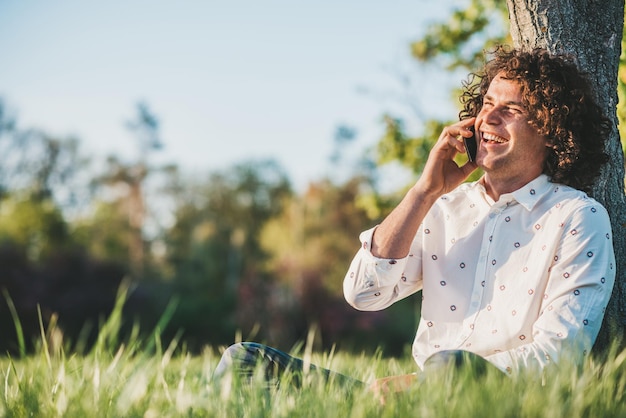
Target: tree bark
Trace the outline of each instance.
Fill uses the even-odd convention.
[[[624,22],[624,0],[507,0],[510,22],[510,30],[515,47],[525,49],[543,47],[554,53],[567,53],[577,57],[579,66],[589,75],[596,94],[596,98],[612,122],[613,129],[606,149],[611,159],[594,185],[593,196],[607,208],[612,224],[617,273],[615,286],[595,348],[602,350],[616,340],[623,343],[626,326],[626,206],[624,191],[624,157],[617,128],[617,77]]]

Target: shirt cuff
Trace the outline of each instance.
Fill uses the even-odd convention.
[[[395,283],[402,275],[406,266],[408,256],[399,259],[391,258],[380,258],[375,256],[371,253],[372,239],[377,226],[376,226],[368,230],[362,232],[359,237],[361,243],[361,247],[360,251],[364,261],[370,266],[374,268],[376,272],[376,276],[379,280],[378,286],[384,286],[387,282],[389,280]]]

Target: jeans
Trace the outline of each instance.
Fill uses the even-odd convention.
[[[292,378],[289,383],[297,387],[301,386],[305,366],[303,361],[277,349],[253,342],[244,342],[231,345],[224,352],[215,370],[213,377],[218,380],[229,372],[236,374],[239,378],[250,379],[259,366],[262,370],[266,381],[280,383],[280,379],[284,372],[290,370]],[[468,364],[472,366],[477,375],[485,374],[487,368],[496,367],[491,365],[483,358],[470,352],[461,350],[450,350],[436,353],[427,359],[424,366],[424,372],[429,373],[445,370],[451,365],[456,369]],[[343,384],[365,387],[365,382],[310,364],[308,372],[327,381],[333,381]]]
[[[213,374],[214,380],[218,380],[230,371],[239,377],[248,380],[252,377],[257,368],[261,368],[266,381],[280,384],[280,379],[286,371],[290,372],[291,379],[289,383],[296,387],[301,387],[305,368],[304,361],[274,348],[253,342],[244,342],[231,345],[224,352]],[[310,364],[308,368],[308,373],[322,379],[326,382],[332,381],[346,385],[361,386],[365,384],[358,380],[333,371]]]

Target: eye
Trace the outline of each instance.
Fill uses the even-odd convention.
[[[525,114],[526,110],[524,106],[520,103],[514,102],[510,102],[505,104],[505,108],[507,113],[514,115]]]
[[[507,106],[507,111],[514,114],[519,114],[523,113],[523,109],[520,108],[515,106],[509,106],[508,108]]]

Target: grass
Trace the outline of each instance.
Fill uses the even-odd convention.
[[[543,383],[538,379],[506,377],[497,373],[488,373],[478,378],[471,369],[450,371],[421,382],[406,393],[390,397],[384,406],[370,393],[363,389],[351,390],[338,384],[325,384],[312,378],[306,381],[301,389],[268,387],[260,378],[247,385],[228,381],[216,384],[211,381],[211,373],[219,358],[216,352],[209,350],[197,357],[186,354],[173,355],[172,348],[150,354],[132,350],[128,345],[120,345],[116,352],[66,356],[60,351],[52,355],[44,351],[19,359],[3,358],[0,362],[2,384],[0,414],[6,417],[252,417],[397,417],[401,416],[448,417],[626,417],[625,389],[626,381],[626,354],[610,354],[602,364],[590,360],[582,370],[571,369],[553,374]],[[311,361],[367,381],[376,376],[404,373],[414,367],[410,358],[398,360],[362,355],[312,353]]]
[[[268,386],[258,375],[249,385],[227,379],[217,384],[210,377],[219,359],[219,350],[208,348],[201,355],[191,355],[175,343],[162,348],[157,337],[142,342],[136,333],[122,343],[114,337],[120,323],[119,306],[106,323],[95,346],[82,354],[66,353],[60,333],[52,321],[47,330],[41,329],[41,340],[34,354],[0,358],[0,416],[7,417],[319,417],[566,417],[626,417],[626,352],[610,351],[602,360],[591,358],[580,368],[563,366],[540,378],[529,376],[507,377],[494,369],[480,376],[470,367],[452,370],[423,379],[407,392],[388,397],[385,406],[368,390],[350,388],[334,382],[325,383],[311,375],[306,376],[302,389]],[[379,354],[372,355],[335,352],[314,353],[310,339],[298,352],[313,363],[365,381],[378,377],[411,372],[416,368],[408,352],[400,359],[385,359]]]

